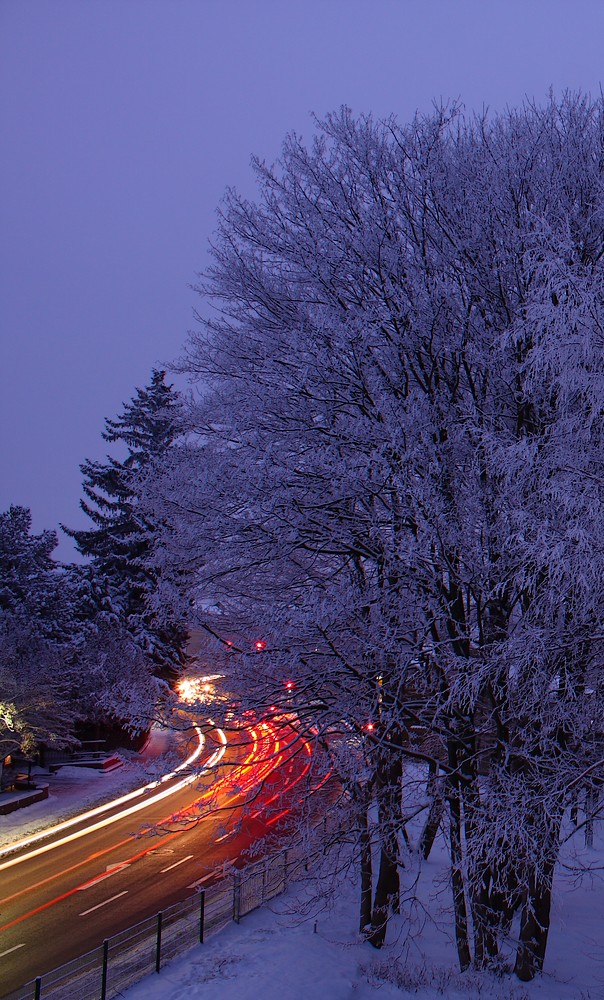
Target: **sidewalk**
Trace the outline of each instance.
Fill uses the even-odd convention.
[[[147,742],[140,752],[121,750],[111,754],[121,763],[110,770],[103,770],[101,761],[98,768],[63,765],[54,774],[36,766],[32,771],[32,777],[41,793],[35,799],[35,792],[25,790],[0,794],[0,803],[19,797],[30,798],[30,804],[0,816],[0,849],[64,820],[149,782],[169,771],[175,762],[175,734],[171,731],[153,728]]]

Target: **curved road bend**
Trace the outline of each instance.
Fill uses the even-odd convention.
[[[94,948],[107,938],[191,894],[196,884],[226,860],[236,861],[262,831],[289,811],[281,795],[296,794],[293,790],[308,771],[310,747],[292,733],[290,728],[271,723],[252,724],[241,739],[228,741],[221,764],[182,788],[182,774],[169,779],[176,791],[155,802],[157,788],[146,793],[149,803],[137,811],[114,819],[113,812],[128,812],[131,802],[86,821],[91,830],[82,836],[79,825],[56,835],[57,845],[47,850],[45,841],[0,859],[0,990],[2,994]],[[223,748],[219,739],[211,741],[208,734],[208,748],[213,755]],[[247,801],[252,822],[238,824]],[[114,821],[100,826],[98,821],[110,818]]]

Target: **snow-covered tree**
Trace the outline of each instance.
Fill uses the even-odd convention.
[[[64,667],[60,649],[70,635],[69,621],[70,612],[63,585],[64,581],[51,555],[57,543],[56,533],[49,531],[34,536],[31,532],[31,514],[26,508],[14,506],[0,514],[0,756],[5,756],[15,751],[33,752],[40,741],[66,746],[73,738],[73,724],[78,715],[77,707],[70,696],[73,683]]]
[[[54,531],[31,534],[31,513],[25,508],[15,506],[0,514],[0,757],[18,751],[34,755],[41,745],[60,747],[77,745],[77,726],[92,721],[113,721],[132,730],[146,729],[155,716],[159,690],[144,658],[113,611],[107,591],[89,567],[58,565],[51,556],[58,540]]]
[[[171,615],[171,609],[162,605],[160,598],[162,576],[168,573],[156,558],[156,537],[159,526],[143,512],[141,502],[147,479],[157,462],[168,452],[183,429],[181,400],[174,388],[165,382],[165,371],[153,370],[149,385],[139,390],[116,419],[107,419],[102,437],[109,443],[126,446],[126,457],[107,457],[106,461],[85,461],[81,467],[84,476],[82,508],[94,525],[87,529],[64,529],[75,541],[80,554],[90,559],[97,576],[104,581],[114,609],[143,653],[151,659],[158,674],[166,678],[175,677],[184,661],[187,636],[186,622]],[[178,570],[170,576],[172,584],[178,587]],[[164,523],[163,530],[168,531],[170,526]]]
[[[25,508],[12,505],[7,511],[0,513],[0,612],[16,616],[20,615],[35,618],[38,623],[38,630],[44,638],[61,638],[67,629],[68,609],[62,595],[62,581],[51,555],[57,544],[57,537],[55,531],[45,531],[37,535],[31,534],[31,512]]]
[[[467,121],[453,108],[403,126],[341,111],[320,122],[312,149],[292,135],[274,169],[256,161],[258,203],[227,193],[211,266],[198,289],[216,303],[217,316],[192,338],[183,368],[199,377],[201,398],[194,417],[200,441],[175,451],[155,492],[157,508],[181,509],[179,546],[191,557],[196,551],[209,628],[225,636],[238,630],[242,648],[261,632],[263,655],[243,658],[241,680],[267,705],[280,696],[320,728],[346,724],[364,738],[365,756],[340,768],[360,804],[376,796],[380,863],[369,938],[380,946],[406,852],[400,787],[404,761],[424,761],[444,776],[428,786],[446,800],[456,938],[461,967],[496,965],[501,941],[519,904],[522,909],[515,973],[527,980],[543,967],[554,870],[565,811],[579,788],[602,768],[602,549],[604,434],[604,105],[568,95],[561,101]],[[283,681],[292,676],[296,686],[284,697]]]

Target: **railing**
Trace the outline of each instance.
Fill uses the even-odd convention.
[[[203,943],[205,939],[283,892],[287,886],[309,863],[308,857],[283,851],[223,878],[199,890],[192,896],[104,941],[100,947],[46,974],[3,996],[0,1000],[111,1000],[152,972],[159,972],[162,966],[197,943]]]

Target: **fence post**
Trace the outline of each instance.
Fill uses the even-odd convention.
[[[156,973],[160,973],[161,949],[162,923],[163,915],[161,911],[157,915],[157,925],[156,948],[156,967],[155,969]]]
[[[205,891],[203,888],[200,893],[200,908],[199,937],[199,943],[202,944],[204,943],[204,934],[205,912]]]
[[[266,897],[267,875],[267,868],[269,863],[266,859],[263,864],[262,875],[262,904],[266,903]]]
[[[106,1000],[107,984],[108,960],[109,939],[105,939],[103,943],[102,970],[101,985],[101,995],[100,1000]]]
[[[283,853],[284,862],[283,865],[283,886],[285,891],[287,887],[287,874],[288,856],[288,852],[286,848]]]
[[[236,923],[240,922],[241,891],[241,874],[237,871],[233,877],[233,919]]]
[[[35,981],[35,989],[34,1000],[40,1000],[41,994],[41,981],[42,983],[41,977],[37,977]]]

